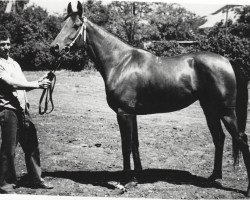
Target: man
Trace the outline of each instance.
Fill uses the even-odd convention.
[[[41,177],[40,156],[36,129],[30,118],[28,110],[29,106],[26,95],[26,91],[39,88],[44,89],[50,86],[51,81],[45,76],[36,81],[28,82],[25,77],[18,63],[13,60],[9,55],[10,47],[10,39],[8,31],[2,26],[0,26],[0,116],[1,136],[2,142],[0,145],[0,193],[14,193],[13,189],[16,183],[16,174],[14,162],[16,144],[19,142],[25,154],[25,160],[27,171],[29,186],[33,188],[40,188],[51,189],[53,187],[45,183]]]

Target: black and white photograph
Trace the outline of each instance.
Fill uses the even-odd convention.
[[[213,0],[206,2],[191,0],[116,0],[0,0],[0,199],[6,200],[13,199],[37,200],[44,199],[70,199],[75,200],[94,198],[109,199],[250,199],[250,153],[249,149],[250,123],[248,119],[250,79],[250,3],[246,0]]]

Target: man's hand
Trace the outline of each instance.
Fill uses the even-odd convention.
[[[41,78],[38,80],[39,88],[43,89],[47,89],[51,84],[51,82],[48,78],[44,77],[42,78],[44,79]]]
[[[47,73],[37,80],[40,81],[41,81],[45,79],[48,79],[52,81],[53,77],[54,79],[55,74],[53,72],[49,72]]]

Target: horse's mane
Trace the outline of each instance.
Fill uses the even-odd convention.
[[[111,33],[104,28],[100,26],[95,23],[91,22],[93,21],[87,20],[98,29],[105,33],[106,37],[104,38],[113,38],[111,39],[115,38],[116,40],[116,42],[122,43],[132,48],[133,48],[133,46],[129,44],[123,39],[119,37],[119,36],[114,33]]]

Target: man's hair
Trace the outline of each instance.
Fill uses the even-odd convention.
[[[8,31],[4,26],[0,25],[0,40],[6,40],[11,37],[10,36],[10,35]]]

